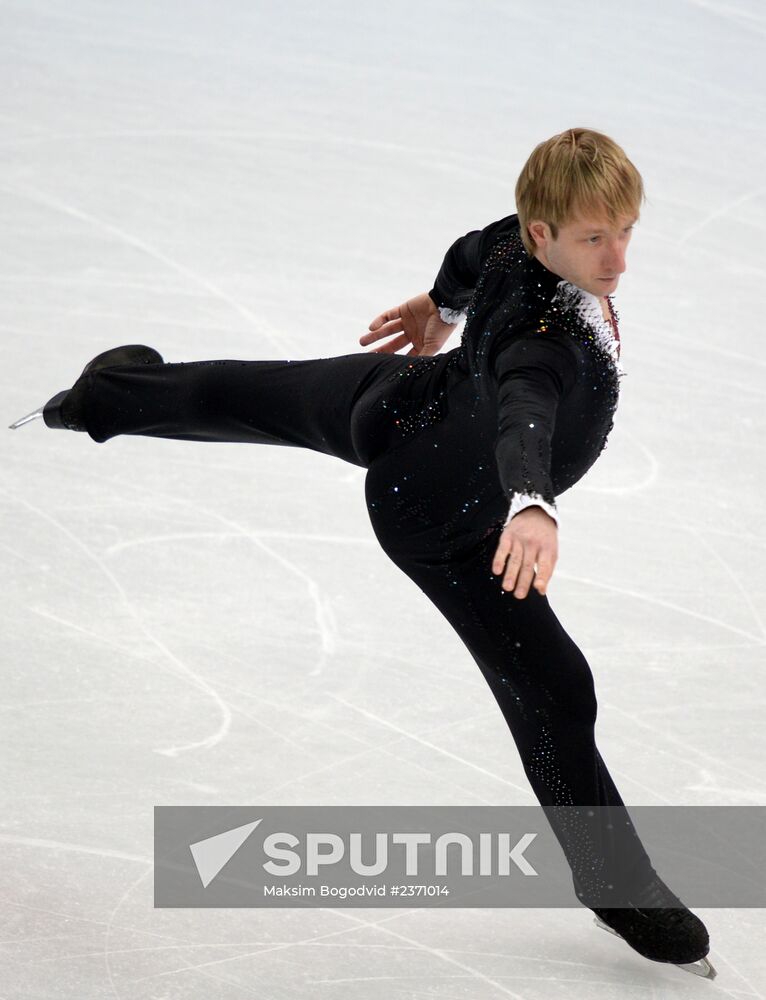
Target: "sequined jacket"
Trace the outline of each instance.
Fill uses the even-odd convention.
[[[619,346],[610,324],[605,322],[598,297],[558,277],[535,258],[528,255],[520,236],[518,217],[515,213],[461,238],[449,248],[429,294],[447,323],[466,317],[460,348],[466,370],[475,381],[477,406],[488,401],[497,404],[498,433],[495,451],[500,479],[510,505],[507,521],[526,506],[539,505],[558,521],[555,498],[579,480],[588,471],[606,445],[619,395],[619,379],[625,373],[619,360]]]

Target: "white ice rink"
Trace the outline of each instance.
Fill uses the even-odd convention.
[[[763,523],[766,230],[766,6],[756,0],[652,0],[648,2],[326,2],[3,0],[0,4],[0,303],[2,402],[2,808],[0,823],[0,998],[95,1000],[383,1000],[646,1000],[708,996],[766,997],[766,909],[695,909],[710,929],[715,983],[648,961],[594,925],[588,909],[154,909],[152,842],[154,805],[536,804],[507,727],[476,665],[447,622],[378,547],[365,511],[362,469],[303,450],[123,437],[98,446],[86,435],[6,426],[72,383],[90,357],[119,343],[150,343],[169,360],[319,358],[364,350],[357,342],[377,313],[429,288],[451,241],[512,211],[515,177],[535,144],[570,126],[595,127],[618,140],[643,174],[648,196],[617,294],[626,375],[610,445],[586,479],[561,498],[560,559],[548,594],[556,614],[584,652],[597,679],[599,747],[627,805],[766,805],[766,531]]]

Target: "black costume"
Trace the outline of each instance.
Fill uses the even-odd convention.
[[[365,492],[372,527],[383,549],[445,615],[481,669],[507,721],[534,792],[543,806],[622,806],[622,801],[593,740],[597,703],[589,664],[553,613],[547,598],[531,588],[523,600],[504,590],[490,567],[505,520],[526,503],[539,502],[555,515],[555,497],[576,483],[595,461],[606,443],[618,397],[619,361],[592,312],[596,298],[560,279],[524,250],[515,214],[458,240],[449,250],[429,295],[450,316],[468,307],[461,346],[432,358],[366,353],[310,360],[242,361],[229,360],[107,368],[87,375],[83,407],[86,430],[99,443],[121,433],[204,441],[240,441],[311,448],[367,469]],[[652,873],[650,862],[627,816],[594,830],[574,822],[570,810],[547,812],[571,867],[581,897]]]

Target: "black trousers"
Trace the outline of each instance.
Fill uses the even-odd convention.
[[[299,361],[213,361],[111,368],[85,375],[84,418],[89,435],[99,443],[122,433],[199,441],[235,441],[309,448],[366,468],[365,495],[373,530],[384,551],[446,617],[483,673],[513,736],[526,774],[572,869],[574,887],[585,904],[597,893],[602,906],[613,885],[616,900],[628,885],[640,883],[654,871],[595,743],[596,698],[592,673],[585,657],[554,614],[547,598],[533,589],[521,600],[502,590],[500,577],[490,571],[507,510],[494,454],[497,425],[496,408],[481,403],[471,379],[460,366],[459,349],[432,359],[367,353]],[[577,820],[572,806],[601,807],[596,819]]]

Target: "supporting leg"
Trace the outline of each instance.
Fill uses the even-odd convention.
[[[421,435],[411,446],[387,453],[371,464],[366,482],[368,508],[376,535],[390,558],[413,580],[455,629],[482,672],[504,716],[517,747],[527,777],[554,830],[572,870],[575,886],[582,901],[622,896],[626,887],[654,872],[595,742],[596,699],[592,673],[585,657],[562,626],[546,598],[533,589],[521,600],[502,590],[499,577],[492,575],[491,564],[501,531],[506,505],[491,460],[483,459],[481,449],[458,448],[462,426],[452,433],[446,425]],[[572,806],[601,807],[593,820],[576,822]]]

